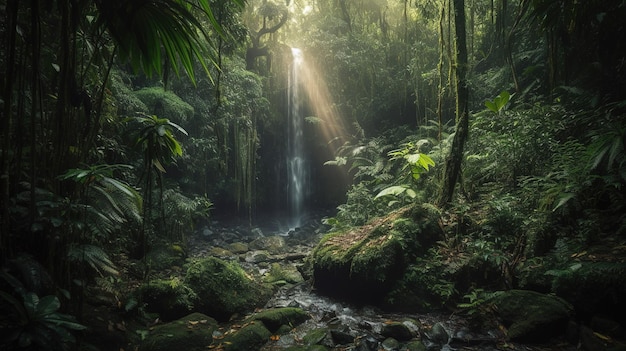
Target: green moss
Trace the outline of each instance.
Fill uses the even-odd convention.
[[[303,340],[304,344],[309,345],[314,345],[319,343],[330,334],[328,328],[318,328],[310,331],[303,337]]]
[[[154,312],[158,313],[161,319],[166,321],[179,318],[191,312],[194,306],[195,294],[190,288],[186,286],[178,279],[172,279],[170,280],[152,280],[142,285],[138,290],[141,299],[146,305],[146,310],[150,312]]]
[[[157,327],[149,333],[141,344],[139,350],[142,351],[164,351],[175,350],[204,351],[211,344],[213,331],[217,328],[217,322],[213,319],[200,313],[194,313],[180,319]]]
[[[229,335],[223,339],[224,350],[228,351],[257,350],[267,342],[272,334],[264,325],[261,321],[255,321],[245,326],[233,334]]]
[[[263,286],[252,280],[236,262],[227,262],[217,258],[209,257],[190,264],[185,279],[185,283],[196,292],[197,296],[195,303],[197,310],[212,316],[220,320],[226,320],[236,313],[247,311],[264,304],[271,294],[270,289]]]
[[[266,283],[275,284],[281,282],[292,284],[300,283],[304,280],[302,276],[295,266],[291,265],[283,265],[279,263],[273,263],[270,265],[270,269],[267,275],[263,278]]]
[[[156,115],[161,118],[167,118],[178,124],[182,123],[193,117],[194,113],[194,108],[171,91],[166,91],[160,87],[150,87],[148,88],[144,88],[134,92],[135,96],[141,100],[148,108],[151,113]]]
[[[282,308],[277,308],[265,310],[255,314],[248,320],[255,320],[262,321],[265,326],[272,332],[274,333],[282,326],[286,325],[291,327],[291,329],[309,319],[310,317],[305,311],[299,308],[286,307]]]

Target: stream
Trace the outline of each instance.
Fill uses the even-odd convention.
[[[505,341],[504,332],[497,328],[478,332],[471,330],[467,321],[461,315],[450,312],[416,314],[406,313],[391,313],[372,306],[356,306],[347,301],[342,301],[317,294],[308,280],[297,284],[288,284],[279,288],[264,308],[298,307],[306,311],[311,318],[288,333],[268,342],[261,351],[286,350],[295,345],[302,345],[303,338],[315,330],[324,330],[326,334],[321,334],[318,343],[332,350],[378,351],[411,350],[538,350],[576,350],[575,346],[561,341],[550,345],[524,345]],[[189,239],[190,257],[200,257],[221,253],[223,259],[236,260],[251,274],[258,277],[265,275],[271,262],[279,262],[299,266],[327,230],[319,219],[308,219],[302,227],[294,230],[275,222],[252,228],[237,223],[214,222],[209,226],[203,228]],[[249,248],[247,252],[232,253],[223,249],[234,243],[248,243]],[[408,348],[408,343],[421,340],[421,348]],[[404,326],[399,331],[389,326],[400,324]],[[258,243],[271,242],[266,248]]]

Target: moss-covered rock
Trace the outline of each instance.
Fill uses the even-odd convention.
[[[263,322],[267,329],[273,333],[278,334],[277,331],[283,326],[289,326],[291,330],[311,317],[303,310],[299,308],[285,307],[283,308],[278,308],[268,309],[255,314],[249,318],[250,322],[255,320]]]
[[[214,317],[219,320],[228,320],[233,314],[248,311],[263,305],[269,298],[271,293],[270,289],[252,280],[236,262],[227,262],[217,258],[211,257],[190,263],[184,282],[196,293],[197,298],[194,302],[196,310]]]
[[[433,244],[442,234],[437,222],[439,216],[419,206],[411,206],[393,212],[385,217],[376,219],[364,226],[327,234],[314,250],[311,257],[315,287],[324,293],[347,297],[365,302],[378,302],[391,288],[402,275],[407,264]]]
[[[224,350],[229,351],[238,351],[247,350],[251,351],[258,350],[267,342],[272,334],[261,321],[253,321],[234,333],[226,336],[223,340]]]
[[[507,336],[512,340],[527,342],[543,342],[555,337],[563,334],[566,330],[568,321],[573,314],[573,309],[571,305],[564,300],[555,296],[547,295],[532,291],[522,290],[511,290],[503,292],[495,297],[493,302],[499,316],[508,330]]]
[[[264,276],[263,280],[267,283],[278,285],[282,282],[285,282],[282,284],[296,284],[305,281],[301,274],[298,270],[294,265],[287,264],[283,264],[275,262],[271,264],[268,273]]]
[[[146,310],[149,312],[154,312],[158,313],[161,319],[167,321],[177,319],[189,314],[192,310],[194,305],[193,301],[196,297],[195,293],[178,279],[164,280],[152,280],[144,284],[138,289],[138,293],[142,302],[146,304]]]
[[[276,235],[275,236],[261,237],[254,240],[248,245],[251,250],[263,250],[268,252],[273,255],[277,254],[284,253],[286,249],[286,245],[284,237]]]
[[[203,351],[207,349],[212,342],[213,331],[217,328],[217,322],[212,318],[200,313],[193,313],[181,319],[165,324],[156,327],[146,335],[139,348],[140,351],[168,351],[172,350]]]

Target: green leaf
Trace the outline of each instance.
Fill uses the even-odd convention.
[[[378,193],[375,197],[375,199],[385,196],[391,195],[393,196],[397,196],[401,194],[407,190],[407,186],[392,186],[384,189]]]
[[[53,313],[57,311],[60,307],[60,302],[57,297],[52,295],[48,295],[41,298],[37,306],[36,312],[38,316],[42,317]]]
[[[498,109],[495,103],[491,101],[487,100],[486,102],[485,100],[485,106],[491,111],[495,113],[499,112],[498,111]]]

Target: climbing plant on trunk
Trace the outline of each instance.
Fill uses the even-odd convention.
[[[456,99],[456,129],[450,153],[446,159],[443,184],[439,204],[444,207],[448,206],[452,200],[455,187],[461,171],[464,145],[468,135],[469,121],[469,110],[468,105],[469,93],[467,81],[468,61],[468,57],[466,41],[465,14],[465,0],[453,0],[454,9],[456,44],[456,65],[455,69]]]

